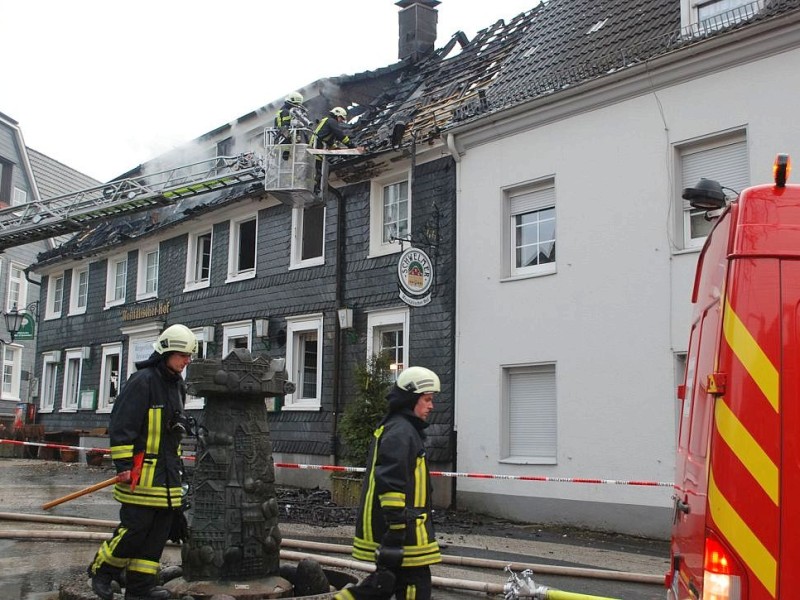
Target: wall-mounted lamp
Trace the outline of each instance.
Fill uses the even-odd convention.
[[[91,346],[85,346],[80,348],[80,358],[85,361],[90,361],[91,359]]]
[[[269,322],[268,318],[259,318],[255,320],[255,331],[257,337],[264,338],[269,336]]]
[[[337,310],[339,325],[340,329],[352,329],[353,325],[353,309],[348,307],[342,307]]]
[[[204,356],[206,358],[209,354],[214,354],[216,351],[217,344],[215,340],[215,325],[210,325],[208,326],[203,326],[201,329],[202,342],[205,349]]]
[[[269,338],[269,318],[258,318],[254,320],[255,328],[255,332],[256,336],[260,338],[266,350],[271,350],[271,342]]]

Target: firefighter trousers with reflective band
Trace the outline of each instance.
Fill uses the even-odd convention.
[[[126,591],[130,594],[144,594],[158,583],[158,572],[161,556],[169,535],[174,513],[172,509],[146,507],[122,503],[120,510],[120,523],[110,540],[103,542],[90,568],[91,574],[108,574],[118,579],[121,571],[126,570]]]
[[[392,597],[396,600],[431,600],[432,590],[430,566],[400,568],[392,571],[396,578],[394,595],[388,595],[371,583],[374,579],[375,572],[365,579],[361,584],[341,590],[334,596],[334,600],[388,600]]]

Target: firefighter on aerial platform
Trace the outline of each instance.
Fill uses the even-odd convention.
[[[276,143],[281,144],[289,142],[294,143],[308,143],[308,135],[301,130],[310,130],[311,126],[311,121],[308,116],[306,107],[303,105],[304,99],[303,95],[298,92],[292,92],[286,96],[284,103],[281,108],[277,111],[274,121],[274,126],[278,133]],[[299,139],[292,139],[291,132],[294,130]]]
[[[334,107],[328,114],[320,120],[314,130],[309,143],[310,147],[316,149],[330,149],[340,147],[354,148],[355,146],[346,131],[342,128],[341,124],[347,120],[347,113],[345,109],[341,107]],[[322,167],[322,157],[316,156],[316,170],[314,194],[318,194],[320,190],[320,183]]]
[[[388,412],[375,431],[367,460],[367,470],[362,489],[353,545],[353,556],[358,559],[375,562],[377,569],[358,586],[342,589],[333,600],[362,600],[380,598],[427,600],[431,598],[431,576],[430,565],[441,562],[440,549],[433,530],[431,498],[432,488],[424,444],[428,416],[433,409],[434,394],[440,392],[440,379],[434,372],[424,367],[414,366],[403,370],[387,396]]]
[[[92,590],[103,600],[113,600],[112,581],[125,579],[125,600],[150,600],[171,598],[170,592],[157,584],[160,557],[168,539],[179,542],[186,539],[188,530],[183,512],[182,467],[180,445],[183,434],[191,431],[191,421],[183,412],[185,389],[182,373],[198,348],[196,336],[185,325],[175,324],[164,330],[153,345],[154,351],[148,359],[136,363],[136,370],[122,388],[112,410],[109,429],[111,455],[118,474],[122,476],[114,489],[114,498],[120,502],[120,523],[112,537],[101,545],[89,569]]]

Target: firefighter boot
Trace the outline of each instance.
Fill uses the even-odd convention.
[[[166,600],[171,598],[171,593],[167,588],[160,586],[154,586],[147,590],[139,592],[131,592],[126,589],[125,600]]]
[[[113,600],[114,593],[112,589],[112,584],[113,578],[110,573],[97,573],[91,576],[91,588],[96,595],[103,600]]]

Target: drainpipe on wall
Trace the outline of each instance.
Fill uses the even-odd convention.
[[[342,348],[343,336],[337,313],[338,309],[344,305],[344,287],[345,265],[344,257],[345,251],[345,197],[336,189],[329,186],[329,190],[337,198],[336,257],[335,292],[335,300],[334,315],[335,319],[333,369],[333,382],[331,441],[332,461],[333,465],[338,465],[338,421],[341,393],[342,378],[340,371],[342,367]]]
[[[456,165],[456,201],[453,210],[453,221],[457,223],[457,218],[458,199],[460,187],[460,164],[461,158],[456,144],[454,134],[448,133],[446,137],[446,146],[449,153],[453,158]],[[454,380],[453,403],[453,419],[454,417],[453,430],[451,433],[451,444],[452,452],[451,459],[454,472],[458,472],[458,450],[457,445],[458,439],[456,427],[456,412],[457,408],[455,400],[458,397],[456,389],[456,383]],[[457,477],[451,478],[451,509],[457,509]],[[457,299],[453,301],[453,315],[455,315],[455,307]],[[455,360],[455,350],[453,354]]]

